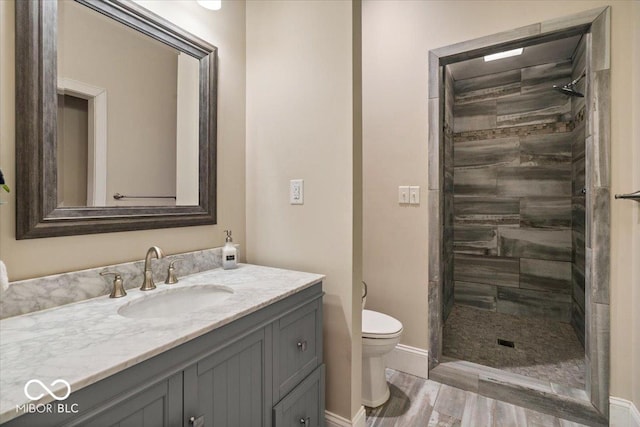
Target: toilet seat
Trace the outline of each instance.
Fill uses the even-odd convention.
[[[362,315],[362,338],[379,339],[384,339],[395,338],[401,335],[403,328],[402,323],[396,319],[388,315],[374,311],[368,310],[363,310]]]

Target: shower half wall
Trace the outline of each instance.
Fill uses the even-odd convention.
[[[584,177],[584,155],[574,154],[580,127],[584,148],[584,106],[574,105],[573,99],[552,89],[553,85],[563,85],[570,81],[578,68],[569,59],[505,72],[454,81],[450,72],[445,72],[444,162],[444,245],[443,296],[445,320],[454,303],[502,313],[570,322],[584,333],[584,312],[580,304],[584,297],[584,279],[580,282],[580,268],[585,262],[574,262],[575,256],[584,258],[584,226],[574,228],[573,219],[583,215],[584,197],[580,192],[584,185],[575,179],[581,172]],[[574,297],[574,291],[583,294]]]

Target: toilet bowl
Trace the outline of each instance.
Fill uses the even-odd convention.
[[[363,310],[362,315],[362,404],[369,407],[378,407],[388,400],[390,393],[385,374],[385,363],[384,356],[393,350],[399,341],[404,327],[401,322],[394,318],[385,314],[369,310]]]

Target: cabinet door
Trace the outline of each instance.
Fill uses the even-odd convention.
[[[312,373],[306,378],[273,408],[274,423],[274,427],[322,427],[325,425],[324,412],[324,365],[321,365]]]
[[[209,427],[269,427],[269,409],[265,403],[270,401],[266,395],[265,357],[266,349],[265,330],[260,330],[201,360],[185,371],[185,394],[184,399],[185,415],[185,425],[189,425],[188,420],[192,417],[198,420],[198,425]]]
[[[74,426],[91,427],[172,427],[182,425],[182,373],[174,375],[168,379],[160,382],[130,396],[122,396],[124,399],[111,403],[103,410],[99,409],[87,418],[77,419],[68,425]]]

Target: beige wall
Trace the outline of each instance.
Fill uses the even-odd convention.
[[[427,222],[426,195],[423,190],[420,206],[416,208],[402,207],[397,204],[397,185],[427,185],[427,55],[429,50],[601,6],[612,5],[612,159],[612,193],[633,191],[632,176],[640,161],[638,149],[638,104],[633,105],[632,89],[640,74],[638,59],[632,66],[632,49],[638,50],[638,36],[632,43],[632,29],[640,20],[637,1],[577,1],[567,2],[545,1],[364,1],[363,3],[364,223],[364,278],[370,286],[369,306],[397,316],[405,325],[403,343],[427,349]],[[611,395],[639,402],[639,375],[631,375],[634,369],[638,372],[639,358],[637,307],[630,296],[636,292],[640,277],[633,265],[639,264],[638,227],[638,203],[626,201],[612,201],[611,369]]]
[[[243,2],[227,2],[221,10],[216,12],[205,10],[194,2],[172,1],[139,2],[152,11],[219,47],[218,134],[218,225],[102,234],[15,241],[15,191],[2,198],[9,203],[0,207],[0,257],[7,265],[10,280],[15,280],[133,260],[141,259],[149,245],[158,245],[168,253],[174,253],[218,246],[224,244],[223,229],[234,230],[234,241],[241,245],[241,255],[245,244],[245,51],[245,6]],[[10,186],[15,190],[15,121],[14,98],[15,94],[14,51],[14,1],[0,1],[0,165]]]
[[[354,310],[354,291],[360,296],[360,284],[354,281],[357,255],[353,254],[355,228],[353,216],[354,167],[352,75],[352,5],[350,1],[249,1],[247,6],[247,201],[247,258],[252,263],[277,266],[326,274],[324,304],[324,356],[326,365],[326,410],[350,419],[360,406],[359,384],[354,385],[357,370],[361,370],[359,310]],[[304,178],[304,205],[291,206],[288,201],[289,179]]]

